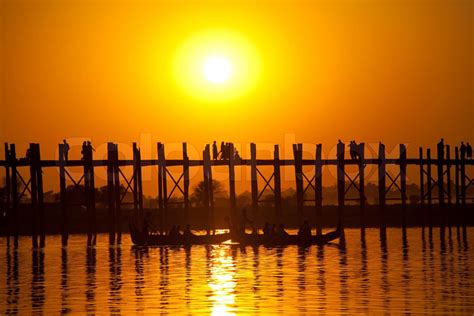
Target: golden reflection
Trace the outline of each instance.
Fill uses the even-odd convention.
[[[211,250],[211,259],[209,264],[210,274],[210,278],[208,281],[208,285],[212,291],[211,293],[210,300],[212,305],[211,312],[212,315],[235,315],[235,288],[236,284],[235,279],[235,264],[233,259],[229,252],[231,247],[221,246],[214,246]]]

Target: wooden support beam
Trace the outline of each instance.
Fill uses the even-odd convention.
[[[109,241],[110,246],[115,244],[115,239],[116,229],[115,224],[116,218],[115,220],[116,215],[115,210],[115,200],[114,177],[114,168],[115,170],[114,164],[115,154],[114,152],[116,148],[114,143],[109,142],[107,148],[107,180],[108,202],[108,207]]]
[[[361,143],[357,146],[359,147],[358,149],[360,158],[358,162],[359,176],[359,200],[361,211],[361,215],[363,216],[365,204],[366,204],[365,189],[365,143]]]
[[[39,243],[41,248],[45,248],[46,236],[45,228],[44,207],[44,202],[43,179],[43,175],[41,166],[40,161],[41,163],[40,144],[34,144],[35,152],[35,156],[34,154],[36,167],[35,169],[37,174],[36,177],[37,184],[38,204],[39,226]]]
[[[444,145],[442,146],[438,143],[437,150],[437,177],[438,197],[438,201],[440,206],[443,207],[444,205],[444,172],[443,168],[444,154]]]
[[[259,193],[258,188],[257,161],[256,146],[255,142],[250,144],[251,162],[250,160],[251,166],[251,186],[252,208],[252,213],[254,217],[256,216],[258,207],[258,199]]]
[[[96,199],[95,194],[95,177],[93,161],[93,154],[92,149],[89,154],[90,156],[88,164],[89,170],[89,195],[90,193],[89,202],[89,230],[92,236],[92,245],[96,245],[97,233],[96,207],[95,203]]]
[[[459,154],[459,149],[456,145],[455,150],[455,202],[456,206],[459,206],[460,202],[460,187],[459,171],[460,167]]]
[[[460,194],[461,192],[460,200],[461,198],[461,204],[463,207],[463,212],[467,211],[466,210],[465,208],[466,204],[466,193],[467,188],[466,181],[466,172],[465,168],[466,162],[466,155],[465,151],[461,151],[460,162],[460,181],[461,189]]]
[[[400,157],[400,180],[401,198],[401,202],[403,210],[405,210],[407,201],[406,184],[406,175],[407,161],[406,147],[403,143],[399,145]]]
[[[19,239],[19,220],[20,222],[18,207],[19,203],[18,188],[18,175],[17,166],[16,149],[15,144],[10,144],[10,153],[9,151],[10,156],[11,176],[11,185],[12,207],[13,233],[14,241],[14,247],[17,248]]]
[[[380,215],[380,236],[383,240],[386,236],[386,220],[385,216],[386,216],[385,212],[386,198],[386,160],[385,145],[379,142],[378,155],[379,162],[378,167],[378,195]]]
[[[69,230],[69,221],[67,209],[67,193],[66,182],[65,167],[66,163],[65,156],[65,150],[66,152],[65,144],[60,143],[58,146],[59,148],[59,173],[60,193],[61,215],[62,216],[61,223],[61,240],[62,246],[67,246],[68,242]]]
[[[209,216],[210,220],[209,224],[212,228],[213,233],[215,228],[214,217],[214,197],[213,195],[214,191],[213,182],[212,171],[210,147],[211,146],[207,145],[206,150],[206,158],[207,168],[209,188]]]
[[[10,236],[13,236],[12,231],[12,215],[10,202],[11,200],[11,189],[10,168],[10,164],[11,164],[10,160],[9,147],[8,143],[4,142],[5,165],[5,208],[7,213],[6,216],[8,228],[7,229],[7,246],[11,245],[10,244]]]
[[[233,220],[237,219],[237,208],[236,203],[235,182],[235,173],[234,146],[232,142],[228,145],[230,146],[229,153],[230,154],[229,161],[229,191],[230,201],[231,213]]]
[[[315,190],[315,201],[316,219],[317,217],[316,226],[316,234],[321,236],[322,232],[322,175],[322,144],[316,144],[315,161],[315,184],[314,182]]]
[[[162,144],[158,142],[157,146],[158,164],[158,201],[159,215],[159,219],[160,223],[159,224],[161,232],[161,234],[165,234],[164,216],[164,212],[163,191],[163,176],[164,170],[163,163],[163,159],[161,156],[161,150]]]
[[[36,166],[34,156],[34,144],[30,142],[29,148],[27,154],[27,158],[30,165],[31,193],[31,218],[32,222],[31,225],[32,247],[37,249],[38,245],[38,201],[37,188],[37,184],[36,175],[37,177]]]
[[[343,214],[345,194],[345,173],[344,158],[345,150],[344,143],[340,142],[337,145],[337,183],[338,199],[339,213],[339,217],[342,218]]]
[[[114,178],[114,187],[115,209],[115,221],[114,226],[115,224],[116,238],[116,244],[121,244],[121,237],[122,233],[121,224],[121,200],[120,183],[120,179],[118,159],[119,159],[118,152],[118,144],[114,144],[114,164],[113,168]]]
[[[207,220],[208,229],[207,231],[209,235],[210,233],[210,224],[212,219],[211,214],[211,201],[212,181],[211,183],[209,168],[210,170],[210,149],[208,144],[207,144],[203,152],[203,170],[204,192],[204,200],[203,202],[205,207],[207,211]]]
[[[451,180],[452,182],[451,175],[451,160],[450,145],[446,145],[446,182],[447,200],[447,204],[450,205],[452,204],[452,185]]]
[[[274,198],[274,202],[275,212],[276,218],[280,218],[282,210],[281,189],[281,179],[280,164],[279,145],[275,144],[277,145],[274,145],[274,165],[273,163],[274,169],[274,191],[275,189]]]
[[[133,177],[132,175],[133,187],[132,191],[133,203],[134,210],[137,215],[139,211],[138,190],[138,182],[139,184],[138,177],[138,163],[139,165],[138,158],[138,152],[137,143],[133,141],[132,145],[133,159]]]
[[[429,207],[433,206],[432,205],[432,186],[431,167],[431,153],[430,148],[427,148],[427,157],[426,162],[427,168],[426,172],[427,176],[427,202]]]
[[[158,143],[158,159],[160,168],[159,169],[159,175],[161,175],[161,203],[162,206],[161,213],[163,232],[167,230],[168,222],[168,200],[167,183],[166,160],[165,151],[165,147],[163,143]]]
[[[293,144],[293,150],[295,165],[294,163],[295,170],[296,192],[297,205],[297,209],[298,219],[301,223],[303,219],[303,207],[304,203],[303,190],[304,190],[303,185],[303,181],[302,158],[302,144]]]
[[[187,149],[187,143],[183,142],[182,146],[183,152],[183,190],[184,206],[186,223],[190,222],[189,221],[189,211],[190,207],[189,192],[189,186],[190,182],[189,175],[189,159]]]
[[[423,155],[423,148],[421,147],[419,147],[419,169],[420,197],[420,201],[421,205],[424,205],[425,203],[425,195],[424,184],[425,186],[424,179],[424,174]]]

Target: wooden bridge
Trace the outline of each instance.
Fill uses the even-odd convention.
[[[337,189],[339,216],[343,216],[345,201],[357,201],[363,216],[367,200],[365,194],[365,169],[367,165],[376,165],[378,170],[378,195],[379,207],[382,213],[388,200],[398,202],[404,211],[407,203],[407,166],[414,165],[419,169],[420,204],[430,206],[436,201],[440,207],[455,205],[465,209],[468,202],[474,199],[467,196],[468,189],[474,182],[467,174],[466,169],[474,164],[474,160],[469,159],[456,147],[452,158],[449,144],[443,147],[443,153],[432,159],[430,149],[419,148],[419,157],[408,159],[405,145],[399,145],[399,157],[387,158],[384,144],[379,144],[377,158],[365,158],[365,144],[358,145],[358,159],[346,159],[345,154],[345,143],[339,142],[335,159],[322,159],[322,144],[317,144],[315,150],[315,159],[303,159],[303,144],[293,144],[293,159],[280,159],[279,145],[274,145],[273,159],[257,159],[257,144],[251,144],[250,159],[241,159],[234,156],[234,146],[230,144],[230,158],[223,160],[212,160],[210,145],[206,145],[200,160],[189,160],[186,143],[182,143],[182,159],[165,159],[165,144],[157,143],[158,159],[142,159],[140,149],[133,142],[133,160],[119,159],[118,144],[108,143],[106,160],[94,160],[92,150],[84,150],[82,160],[67,160],[67,144],[59,144],[59,160],[42,160],[40,154],[40,144],[30,143],[28,157],[17,159],[15,144],[5,144],[5,160],[0,161],[0,166],[6,169],[6,205],[8,225],[8,238],[12,237],[17,246],[20,219],[18,209],[22,197],[28,192],[31,197],[32,221],[32,242],[34,247],[45,246],[43,179],[42,168],[59,168],[60,188],[60,202],[62,213],[62,244],[67,246],[69,219],[68,208],[70,204],[66,188],[68,181],[77,187],[84,185],[84,198],[82,204],[87,209],[88,227],[88,245],[95,245],[96,227],[96,211],[94,171],[97,167],[107,167],[107,183],[109,238],[110,244],[121,243],[122,232],[120,227],[121,211],[126,193],[131,191],[133,198],[133,208],[141,218],[143,210],[142,168],[149,166],[158,166],[158,207],[161,220],[165,224],[170,203],[177,203],[170,200],[174,193],[181,194],[184,212],[188,217],[191,206],[189,195],[189,171],[192,166],[202,168],[205,188],[204,205],[211,217],[215,207],[212,187],[212,166],[228,166],[231,215],[236,215],[235,166],[249,166],[251,171],[251,187],[252,209],[255,213],[263,202],[273,204],[277,217],[281,213],[282,205],[281,182],[281,166],[294,166],[296,190],[297,212],[301,220],[304,206],[309,202],[313,205],[317,218],[321,218],[323,196],[322,183],[323,167],[335,166],[337,171]],[[68,167],[83,167],[82,177],[75,179],[68,171]],[[179,177],[174,177],[168,168],[178,166],[183,167]],[[358,171],[352,178],[346,171],[346,166],[356,166]],[[263,193],[269,189],[273,192],[273,201],[263,200]],[[132,176],[128,179],[122,170],[126,165],[133,168]],[[397,198],[387,198],[387,193],[394,188],[400,193]],[[348,197],[348,191],[354,187],[358,193],[357,199]],[[386,169],[387,165],[396,165],[397,174],[390,174]],[[303,166],[314,166],[314,172],[308,174],[303,171]],[[266,176],[261,171],[263,167],[272,168],[271,176]],[[317,220],[317,233],[321,235],[322,229]],[[120,191],[121,182],[125,188],[125,193]],[[305,199],[310,191],[313,198]],[[23,183],[23,189],[19,192],[19,184]],[[437,172],[432,174],[433,166]]]

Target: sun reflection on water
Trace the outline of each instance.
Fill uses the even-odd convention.
[[[208,281],[208,285],[211,290],[210,300],[212,305],[211,312],[212,315],[235,315],[235,289],[236,285],[235,278],[236,269],[234,261],[230,253],[230,247],[222,246],[214,246],[211,251],[211,260],[209,264],[210,273],[210,277]]]

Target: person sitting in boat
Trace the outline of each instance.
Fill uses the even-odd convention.
[[[187,224],[185,230],[183,232],[183,236],[186,238],[194,236],[196,236],[196,235],[192,233],[190,228],[190,224]]]
[[[310,238],[311,236],[311,228],[307,220],[304,220],[303,224],[300,227],[298,232],[298,236],[299,236],[302,238]]]
[[[173,225],[171,229],[168,234],[169,237],[176,237],[180,234],[179,233],[177,229],[176,225]]]
[[[277,229],[276,224],[272,224],[271,228],[270,229],[270,234],[271,236],[275,236],[276,234]]]
[[[238,232],[239,235],[244,235],[247,223],[249,224],[253,224],[253,220],[252,222],[249,218],[248,220],[246,208],[243,208],[242,211],[239,221]]]
[[[283,223],[280,223],[280,224],[276,232],[276,235],[279,237],[287,237],[290,235],[285,231]]]
[[[266,236],[270,236],[271,232],[269,231],[271,230],[270,226],[268,222],[265,222],[265,224],[263,228],[263,235]]]

